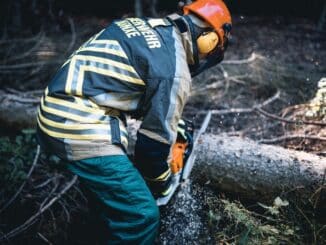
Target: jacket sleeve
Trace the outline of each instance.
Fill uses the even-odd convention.
[[[182,113],[185,103],[190,91],[190,81],[183,78],[175,78],[170,80],[148,81],[148,86],[146,90],[143,107],[143,121],[137,135],[137,140],[135,148],[135,164],[142,174],[148,185],[155,197],[168,194],[169,184],[171,177],[171,173],[169,163],[171,147],[176,140],[177,130],[177,125]]]

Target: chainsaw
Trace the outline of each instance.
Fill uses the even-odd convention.
[[[189,177],[195,162],[196,158],[196,148],[198,147],[198,143],[201,136],[206,130],[211,118],[211,111],[208,111],[208,112],[203,121],[199,130],[196,134],[193,141],[193,145],[191,151],[184,164],[184,166],[181,170],[176,173],[172,170],[171,190],[169,194],[167,196],[156,198],[156,202],[158,206],[163,206],[167,204],[170,200],[178,188],[181,184],[186,182]]]

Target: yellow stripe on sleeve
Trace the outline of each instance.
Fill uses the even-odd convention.
[[[128,76],[117,72],[108,70],[106,69],[96,67],[92,67],[88,66],[86,68],[85,66],[85,71],[89,71],[112,77],[121,80],[136,84],[141,85],[145,85],[144,81],[140,79]]]
[[[138,75],[134,68],[131,66],[124,63],[120,62],[105,58],[88,55],[77,55],[76,54],[75,59],[86,61],[91,61],[113,66],[133,73],[138,76]]]
[[[78,96],[82,96],[82,90],[84,78],[84,67],[87,67],[83,65],[81,65],[79,69],[79,71],[77,79],[76,94]]]
[[[103,135],[97,134],[90,134],[86,135],[76,134],[71,134],[56,132],[48,129],[43,126],[40,122],[38,118],[37,119],[38,124],[42,131],[43,131],[50,136],[58,138],[63,138],[81,140],[107,140],[111,141],[111,136],[108,134]]]
[[[110,129],[110,125],[108,124],[68,124],[56,122],[52,120],[45,118],[41,113],[39,109],[38,112],[39,120],[43,123],[49,126],[58,128],[62,129],[73,130],[79,130],[98,129],[105,129],[109,130]]]
[[[77,115],[75,114],[68,113],[63,111],[45,106],[43,101],[41,101],[41,107],[45,112],[66,118],[72,120],[80,122],[89,123],[105,123],[107,122],[98,119],[94,119]]]
[[[65,91],[67,94],[71,94],[71,90],[73,79],[73,77],[75,69],[75,65],[76,61],[74,57],[73,57],[69,65],[68,75],[67,78],[66,82]]]
[[[97,44],[104,44],[115,45],[121,47],[118,41],[116,40],[94,40],[90,43],[94,44],[92,43]]]
[[[81,111],[99,115],[105,115],[106,113],[107,112],[103,109],[98,109],[79,104],[79,103],[70,102],[70,101],[63,100],[49,96],[46,96],[44,101],[55,104],[60,105],[71,108]]]

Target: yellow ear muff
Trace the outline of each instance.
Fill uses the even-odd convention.
[[[219,38],[217,34],[217,33],[212,31],[201,35],[197,40],[197,44],[199,53],[203,54],[207,54],[214,50],[215,48],[219,42]]]

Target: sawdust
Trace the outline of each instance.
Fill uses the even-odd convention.
[[[208,235],[207,226],[207,216],[208,214],[206,198],[212,194],[197,183],[189,181],[186,185],[181,186],[169,204],[161,209],[161,226],[158,239],[157,238],[156,244],[198,244],[198,240],[202,243],[213,243],[212,237]]]

